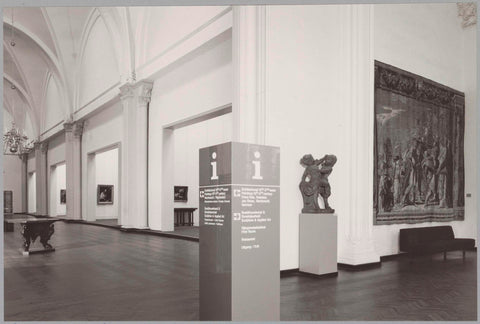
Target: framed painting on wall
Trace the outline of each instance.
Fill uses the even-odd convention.
[[[100,205],[113,204],[114,195],[113,191],[114,187],[113,185],[98,185],[97,188],[97,205]]]
[[[188,200],[188,186],[175,186],[174,189],[174,202],[187,202]]]
[[[66,189],[61,189],[60,192],[60,204],[66,204]]]
[[[407,71],[376,61],[375,65],[374,160],[374,224],[411,223],[460,220],[464,220],[464,140],[465,118],[465,97],[463,93]]]

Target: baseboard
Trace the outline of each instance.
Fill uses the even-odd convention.
[[[303,276],[305,276],[319,279],[323,278],[327,278],[336,277],[338,276],[338,272],[339,271],[330,273],[322,274],[320,275],[306,272],[300,271],[298,273]]]
[[[367,270],[375,268],[381,267],[381,261],[378,262],[368,263],[365,264],[353,265],[341,263],[338,263],[338,269],[342,270],[353,271],[360,271]]]
[[[299,268],[293,268],[295,269],[291,269],[281,270],[280,272],[280,276],[283,277],[294,275],[299,273]]]

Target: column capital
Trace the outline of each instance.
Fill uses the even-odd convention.
[[[73,130],[73,128],[74,122],[72,122],[68,121],[63,124],[64,126],[65,133],[66,132],[72,132]]]
[[[457,3],[458,16],[461,17],[462,21],[461,23],[463,28],[465,28],[469,26],[475,25],[477,20],[477,6],[475,2],[469,2],[467,3]]]
[[[75,123],[73,129],[74,136],[77,138],[80,138],[82,136],[84,128],[84,121],[78,121],[76,122]]]
[[[127,100],[131,98],[137,99],[137,103],[141,105],[145,105],[149,103],[151,99],[151,95],[153,87],[153,81],[142,80],[134,84],[129,83],[125,84],[120,87],[120,98],[122,101]]]
[[[45,142],[37,142],[34,144],[35,150],[39,150],[43,153],[46,153],[48,149],[49,144],[48,141],[43,141]]]

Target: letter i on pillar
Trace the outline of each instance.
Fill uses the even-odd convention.
[[[217,162],[215,161],[210,162],[212,169],[212,175],[210,179],[213,180],[218,180],[217,169]],[[213,160],[215,160],[217,156],[216,152],[213,152],[211,156]]]
[[[252,162],[254,166],[254,174],[252,177],[253,180],[262,180],[263,178],[261,175],[261,161],[259,160],[261,156],[260,152],[256,151],[254,154],[254,156],[256,160],[252,161]]]

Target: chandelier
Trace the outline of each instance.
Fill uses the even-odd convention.
[[[16,126],[14,122],[12,122],[12,128],[4,134],[3,141],[4,139],[4,154],[9,155],[19,155],[23,154],[28,153],[34,148],[34,140],[29,140],[27,136],[23,132],[23,135]]]

